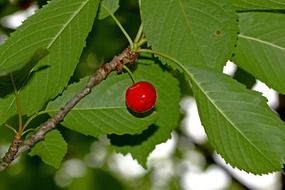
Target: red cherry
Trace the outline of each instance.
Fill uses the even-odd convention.
[[[157,95],[156,96],[156,91],[153,85],[148,82],[144,81],[142,81],[134,84],[127,89],[125,96],[126,103],[129,109],[133,111],[138,113],[142,113],[146,112],[150,110],[154,107],[156,101]]]

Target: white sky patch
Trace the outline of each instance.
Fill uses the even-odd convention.
[[[146,173],[146,171],[141,165],[140,166],[136,160],[134,160],[130,154],[124,155],[123,155],[119,153],[114,153],[110,159],[108,161],[109,166],[111,169],[112,170],[120,176],[124,177],[125,179],[141,177]]]
[[[261,92],[263,96],[267,98],[269,106],[274,109],[275,108],[278,106],[278,93],[272,89],[267,86],[267,85],[262,82],[258,80],[257,80],[255,85],[254,85],[252,89],[256,91]],[[226,65],[224,66],[223,73],[227,74],[228,75],[233,76],[235,71],[236,71],[237,67],[233,62],[229,61],[228,61]]]
[[[98,168],[102,166],[103,165],[108,153],[105,146],[106,146],[103,142],[99,140],[92,143],[91,147],[91,151],[86,156],[85,154],[84,160],[87,166],[90,167]]]
[[[33,15],[38,8],[39,7],[35,4],[32,4],[28,9],[24,11],[20,11],[16,12],[13,14],[3,17],[0,22],[5,26],[12,29],[15,29],[20,26],[23,22],[25,20],[30,16]]]
[[[186,172],[184,176],[182,178],[181,185],[182,183],[183,190],[216,190],[227,189],[231,181],[229,176],[220,168],[214,165],[211,166],[210,165],[206,171],[196,172],[194,172],[190,170]]]
[[[58,186],[62,187],[66,187],[70,185],[72,183],[72,179],[75,178],[79,178],[84,177],[87,171],[87,168],[85,164],[82,160],[76,159],[69,159],[71,160],[64,161],[61,167],[56,173],[54,177],[55,182]]]
[[[197,108],[195,99],[192,97],[187,97],[182,100],[181,105],[182,108],[186,114],[186,115],[183,121],[182,122],[182,129],[189,137],[193,139],[194,142],[201,144],[205,143],[207,140],[207,136],[203,127],[200,120]]]
[[[165,187],[167,187],[169,181],[172,176],[174,176],[175,170],[172,159],[171,158],[175,150],[177,143],[177,135],[174,133],[172,133],[171,138],[165,142],[158,145],[155,148],[150,154],[148,158],[148,162],[147,164],[148,168],[149,168],[153,169],[152,180],[154,189],[165,189]]]
[[[278,93],[274,90],[270,88],[265,84],[262,82],[258,80],[257,81],[255,85],[254,85],[252,89],[256,91],[261,92],[263,96],[267,98],[268,102],[267,102],[270,107],[274,109],[274,108],[278,107],[279,102],[278,97]]]
[[[156,146],[154,150],[150,153],[148,160],[148,164],[151,165],[153,164],[151,163],[156,161],[155,160],[167,159],[170,158],[174,151],[176,147],[177,139],[177,135],[176,137],[175,133],[172,133],[172,134],[171,138],[164,143],[162,143]]]
[[[276,173],[264,175],[258,175],[250,174],[248,173],[235,168],[234,168],[225,162],[221,156],[217,154],[215,154],[214,157],[215,160],[219,163],[223,165],[235,176],[245,185],[250,189],[259,190],[277,190],[281,188],[280,180],[280,176],[281,174],[276,172]]]
[[[227,61],[227,62],[223,69],[223,73],[227,74],[228,75],[233,76],[235,71],[236,71],[237,67],[233,62],[229,61]]]
[[[152,166],[153,170],[152,177],[152,183],[153,189],[166,189],[166,188],[168,185],[169,181],[174,175],[175,170],[173,162],[169,159],[163,159],[158,162],[156,162],[155,165]]]

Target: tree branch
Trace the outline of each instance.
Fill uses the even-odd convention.
[[[35,144],[39,141],[43,140],[48,132],[55,128],[57,124],[59,124],[73,107],[82,99],[90,93],[93,87],[97,85],[105,79],[107,78],[108,74],[115,70],[118,72],[121,72],[124,65],[135,62],[138,57],[138,53],[135,52],[129,48],[125,48],[122,53],[114,57],[110,62],[105,64],[98,68],[94,74],[90,77],[84,88],[63,106],[56,114],[52,116],[49,120],[42,124],[40,128],[30,136],[21,144],[19,137],[15,137],[10,146],[7,152],[4,156],[0,161],[0,172],[6,169],[11,163],[14,159],[24,152],[30,149]]]

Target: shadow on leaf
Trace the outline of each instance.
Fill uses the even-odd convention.
[[[9,71],[11,70],[12,72],[5,71],[1,71],[0,76],[0,97],[4,97],[9,94],[13,92],[14,92],[11,77],[13,77],[17,89],[19,89],[28,83],[28,82],[35,73],[45,69],[49,67],[47,66],[41,66],[35,69],[34,70],[35,65],[49,53],[47,49],[39,48],[34,53],[24,66],[15,68],[14,70],[9,69]]]
[[[141,134],[129,135],[130,134],[120,135],[116,135],[114,134],[108,135],[108,139],[109,138],[112,145],[119,146],[133,146],[138,145],[145,141],[150,137],[158,130],[158,126],[154,125],[151,125],[148,129],[144,130]]]

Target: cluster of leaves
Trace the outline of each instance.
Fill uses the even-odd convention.
[[[112,74],[75,107],[62,122],[63,126],[83,134],[93,136],[108,135],[111,143],[115,150],[124,153],[129,153],[144,166],[148,155],[158,144],[167,140],[170,136],[171,131],[179,125],[179,101],[181,96],[178,80],[172,75],[172,69],[182,72],[190,82],[198,107],[200,117],[211,144],[224,159],[233,166],[252,173],[261,174],[280,170],[285,156],[285,126],[278,116],[268,107],[266,100],[261,94],[248,89],[237,81],[222,73],[223,66],[230,59],[241,68],[280,93],[285,93],[283,72],[284,65],[284,41],[282,24],[285,10],[284,1],[234,0],[184,0],[180,1],[170,0],[143,0],[140,4],[141,19],[143,24],[143,30],[149,45],[158,56],[159,61],[154,57],[140,58],[133,72],[136,79],[150,81],[157,88],[158,98],[154,113],[143,117],[135,116],[127,110],[124,100],[124,92],[132,82],[127,74]],[[87,78],[83,78],[77,83],[69,84],[85,44],[86,39],[95,19],[103,19],[112,14],[119,8],[119,1],[100,0],[52,0],[22,24],[0,48],[0,77],[4,79],[10,74],[28,76],[17,79],[22,114],[28,117],[39,112],[53,114],[57,111],[84,86]],[[56,129],[47,135],[44,141],[37,144],[31,151],[30,155],[38,155],[48,164],[58,167],[67,150],[66,142]],[[17,114],[15,95],[12,90],[0,91],[0,125],[5,124],[9,119]],[[0,84],[4,86],[10,85],[10,81],[4,80]],[[36,56],[40,49],[40,56]]]

